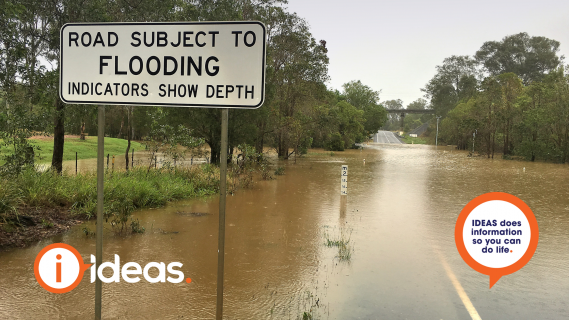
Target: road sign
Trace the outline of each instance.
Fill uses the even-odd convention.
[[[266,28],[259,22],[241,21],[236,22],[140,23],[103,23],[67,24],[62,27],[60,33],[60,98],[68,104],[99,104],[99,122],[97,169],[97,237],[96,252],[98,265],[102,259],[103,175],[104,104],[222,108],[221,159],[227,159],[228,123],[228,108],[256,109],[264,102]],[[220,161],[220,205],[216,320],[222,318],[223,302],[224,251],[225,235],[226,161]],[[102,286],[101,279],[97,278],[95,288],[95,319],[101,319]]]
[[[265,49],[266,31],[264,25],[259,22],[237,22],[134,23],[67,23],[61,30],[60,81],[60,97],[65,103],[80,104],[102,104],[229,108],[259,108],[264,101]]]
[[[348,165],[342,165],[341,172],[341,195],[347,195],[347,188],[348,170]]]

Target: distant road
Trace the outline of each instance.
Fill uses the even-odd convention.
[[[403,143],[395,136],[395,134],[389,131],[385,131],[379,130],[373,137],[373,141],[377,143],[395,144],[399,144]]]

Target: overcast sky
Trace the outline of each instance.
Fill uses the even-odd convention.
[[[343,83],[353,80],[359,80],[377,91],[381,90],[380,100],[402,99],[405,106],[424,95],[420,90],[434,75],[436,66],[442,64],[443,59],[455,55],[474,55],[485,41],[500,41],[504,36],[525,32],[532,36],[543,36],[561,42],[560,54],[567,56],[565,63],[569,62],[569,0],[524,0],[464,1],[438,0],[434,1],[416,0],[371,1],[357,0],[343,1],[289,0],[288,9],[307,20],[315,40],[326,40],[330,60],[329,73],[331,80],[327,86],[340,90]]]

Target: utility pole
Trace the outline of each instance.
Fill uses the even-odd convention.
[[[477,132],[477,131],[476,129],[474,133],[473,131],[473,142],[472,153],[474,154],[475,137],[475,136]]]
[[[438,146],[438,134],[439,128],[438,130],[439,126],[439,119],[442,117],[440,116],[435,117],[437,118],[437,124],[436,139],[436,146]]]

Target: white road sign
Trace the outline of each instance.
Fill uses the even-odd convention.
[[[65,103],[80,104],[104,104],[228,108],[259,108],[264,101],[265,53],[266,30],[261,22],[238,22],[164,23],[117,23],[65,24],[61,30],[60,83],[60,97]]]

